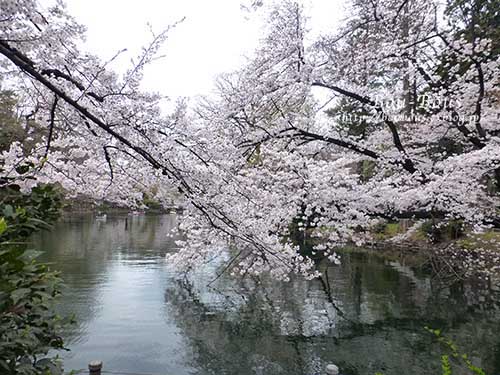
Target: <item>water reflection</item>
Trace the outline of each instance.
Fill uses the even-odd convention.
[[[224,276],[208,287],[218,264],[209,265],[188,277],[176,273],[165,263],[165,254],[176,250],[174,240],[166,235],[176,224],[174,215],[132,217],[108,217],[107,222],[97,222],[89,216],[72,217],[59,224],[52,233],[44,233],[35,240],[46,251],[45,260],[54,263],[53,267],[61,270],[68,286],[61,304],[62,312],[76,312],[79,325],[67,335],[71,352],[66,357],[66,368],[82,368],[92,359],[103,359],[107,370],[164,374],[321,374],[325,364],[334,361],[348,374],[415,374],[441,373],[438,361],[441,350],[423,329],[425,325],[440,327],[457,341],[476,363],[493,373],[500,373],[500,340],[497,335],[500,319],[500,297],[498,285],[468,281],[445,286],[422,271],[401,263],[361,253],[344,253],[341,266],[319,264],[324,276],[321,280],[307,281],[297,279],[287,283],[251,279],[235,280]]]
[[[396,262],[390,262],[375,256],[354,253],[343,254],[341,267],[322,263],[323,280],[307,281],[298,279],[288,283],[250,280],[238,281],[223,278],[210,290],[205,286],[213,273],[209,268],[190,280],[180,279],[167,289],[165,298],[169,311],[194,349],[192,359],[201,374],[261,373],[266,374],[309,374],[320,373],[326,363],[333,362],[340,364],[346,374],[373,374],[379,370],[387,374],[423,374],[440,373],[439,357],[441,349],[422,328],[427,325],[441,328],[456,340],[478,365],[485,367],[491,373],[498,373],[500,339],[498,338],[500,295],[483,283],[463,282],[446,287],[422,272]]]
[[[176,352],[182,345],[182,339],[174,323],[166,324],[163,315],[163,295],[169,275],[165,271],[165,253],[176,250],[174,240],[166,235],[176,226],[175,216],[126,216],[108,217],[106,222],[95,221],[93,217],[86,215],[66,217],[52,232],[42,234],[34,240],[46,252],[43,260],[52,263],[52,267],[61,271],[67,286],[59,308],[63,314],[75,313],[78,322],[76,327],[67,333],[66,344],[72,351],[64,355],[66,369],[80,369],[93,359],[103,359],[108,370],[150,372],[163,373],[168,370],[172,373],[187,374],[190,368],[176,365],[181,361],[182,350]],[[171,362],[177,355],[179,360]]]

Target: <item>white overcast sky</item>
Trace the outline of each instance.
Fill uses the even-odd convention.
[[[245,56],[250,56],[256,47],[261,36],[261,25],[256,14],[251,14],[242,10],[240,6],[243,0],[100,0],[66,0],[69,12],[82,24],[88,27],[86,49],[106,60],[112,57],[118,51],[126,47],[131,54],[121,60],[122,66],[140,51],[141,46],[145,45],[150,39],[148,23],[157,31],[161,31],[167,26],[185,17],[184,21],[171,31],[162,52],[165,57],[146,70],[143,85],[145,89],[157,91],[172,98],[208,94],[217,74],[234,70],[245,61]],[[334,32],[336,26],[343,15],[343,0],[303,0],[307,12],[311,19],[309,24],[314,34],[322,32]]]

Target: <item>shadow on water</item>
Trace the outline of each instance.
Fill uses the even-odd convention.
[[[345,374],[372,375],[379,370],[386,374],[439,374],[441,349],[423,328],[427,325],[440,328],[490,374],[500,373],[500,339],[497,334],[500,323],[500,292],[493,286],[471,280],[444,286],[424,272],[408,265],[364,253],[343,253],[341,266],[321,262],[322,280],[307,281],[297,278],[285,283],[264,279],[233,280],[226,274],[209,287],[218,265],[210,264],[187,277],[178,274],[166,264],[165,254],[176,250],[174,240],[166,235],[177,224],[174,216],[111,217],[104,223],[87,216],[66,218],[53,232],[40,235],[34,242],[46,251],[45,259],[62,272],[67,288],[60,307],[62,312],[75,312],[79,323],[66,337],[71,353],[65,356],[67,369],[85,367],[89,360],[102,359],[108,370],[164,374],[322,374],[326,363],[337,363]]]

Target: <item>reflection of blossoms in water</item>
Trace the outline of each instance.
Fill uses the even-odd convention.
[[[327,363],[337,363],[342,368],[356,369],[357,374],[372,375],[383,367],[390,373],[419,374],[440,371],[434,353],[439,349],[422,328],[431,321],[441,321],[441,327],[480,359],[485,366],[492,368],[490,355],[496,339],[495,328],[500,318],[496,309],[500,307],[500,295],[489,290],[486,284],[472,280],[458,280],[451,284],[408,264],[359,253],[348,254],[340,253],[342,260],[340,267],[324,261],[320,265],[324,278],[310,281],[294,278],[284,284],[264,277],[239,280],[226,275],[207,288],[210,275],[204,269],[194,273],[178,287],[168,287],[165,304],[196,354],[193,360],[203,368],[202,373],[250,373],[305,374],[321,373]],[[415,353],[415,347],[426,348]],[[231,361],[218,360],[230,357]]]

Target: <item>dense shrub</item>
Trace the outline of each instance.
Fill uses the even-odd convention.
[[[48,228],[58,218],[61,201],[60,194],[51,186],[40,186],[34,189],[30,195],[23,195],[14,186],[1,189],[0,220],[0,374],[53,375],[62,373],[62,367],[58,358],[48,356],[50,350],[63,348],[63,342],[60,333],[66,320],[60,318],[54,311],[54,299],[60,294],[61,280],[58,274],[49,270],[48,266],[35,261],[40,252],[30,249],[28,238],[35,232]]]

